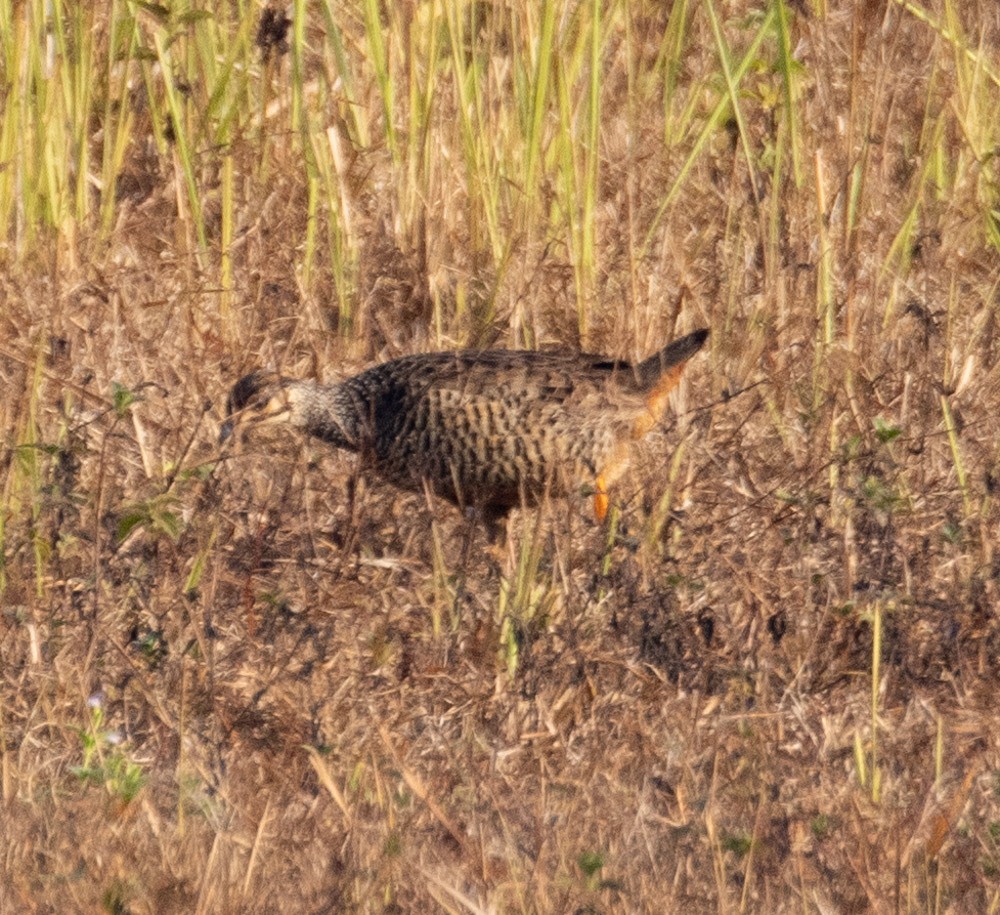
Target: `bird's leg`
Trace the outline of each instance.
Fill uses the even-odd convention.
[[[479,515],[481,519],[489,541],[493,544],[497,544],[505,540],[507,528],[506,521],[509,513],[508,509],[493,505],[486,505],[479,508]]]
[[[467,542],[467,549],[471,547],[471,543],[475,536],[475,531],[478,526],[477,522],[481,522],[487,541],[484,550],[486,557],[498,572],[507,553],[507,518],[510,510],[506,507],[487,504],[474,507],[467,510],[471,521],[469,534]],[[463,562],[468,554],[463,549]]]
[[[607,515],[609,504],[605,479],[603,475],[598,475],[595,480],[595,491],[593,497],[594,512],[597,521],[603,523]]]

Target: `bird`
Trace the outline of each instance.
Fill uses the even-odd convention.
[[[431,491],[464,510],[472,509],[494,532],[514,507],[536,505],[548,496],[592,495],[595,520],[604,522],[609,506],[608,487],[624,472],[632,446],[664,416],[669,392],[676,386],[688,361],[702,348],[710,332],[702,328],[679,338],[638,364],[599,355],[561,351],[469,350],[416,354],[390,360],[330,385],[287,377],[262,369],[243,376],[230,390],[220,437],[227,440],[236,429],[284,422],[335,447],[359,454],[362,469],[405,490]]]

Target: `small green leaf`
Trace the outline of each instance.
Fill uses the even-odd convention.
[[[399,833],[394,831],[384,840],[383,851],[386,856],[392,858],[398,857],[402,851],[402,841]]]
[[[818,814],[811,822],[811,828],[814,836],[821,839],[828,835],[831,829],[831,821],[829,816],[825,814]]]
[[[118,523],[116,535],[118,542],[124,541],[129,534],[137,527],[149,521],[148,513],[138,508],[128,512],[121,517]]]
[[[942,528],[942,536],[949,544],[957,546],[961,544],[963,538],[963,534],[961,525],[953,521],[947,521]]]
[[[204,572],[207,557],[207,553],[201,552],[196,556],[191,569],[184,586],[184,594],[189,595],[196,591]]]
[[[746,856],[749,852],[752,846],[752,838],[748,835],[744,833],[735,833],[723,836],[722,846],[725,850],[730,851],[741,858]]]
[[[136,5],[151,15],[164,24],[169,20],[169,10],[166,6],[150,2],[146,2],[146,0],[137,0]]]
[[[187,25],[199,21],[213,18],[212,12],[205,10],[194,10],[184,13],[177,17],[178,24]]]
[[[167,535],[170,539],[175,540],[179,537],[181,525],[180,519],[176,513],[166,510],[158,509],[153,512],[151,519],[151,526],[154,530]]]
[[[583,852],[578,859],[578,864],[581,869],[588,878],[594,877],[603,867],[605,862],[602,854],[598,852]]]
[[[891,425],[880,417],[876,417],[873,422],[876,434],[880,442],[884,444],[893,440],[902,434],[902,430],[899,427]]]
[[[135,403],[138,398],[132,390],[125,386],[117,382],[112,382],[112,393],[114,409],[119,416],[124,416],[131,405]]]

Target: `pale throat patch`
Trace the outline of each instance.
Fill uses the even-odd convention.
[[[301,394],[294,389],[282,388],[269,398],[259,417],[259,421],[264,424],[288,419],[300,411]]]

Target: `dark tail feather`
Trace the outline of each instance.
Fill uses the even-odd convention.
[[[682,365],[700,350],[709,335],[709,329],[700,329],[674,341],[657,353],[640,363],[636,368],[640,390],[652,390],[662,377],[672,369]]]

